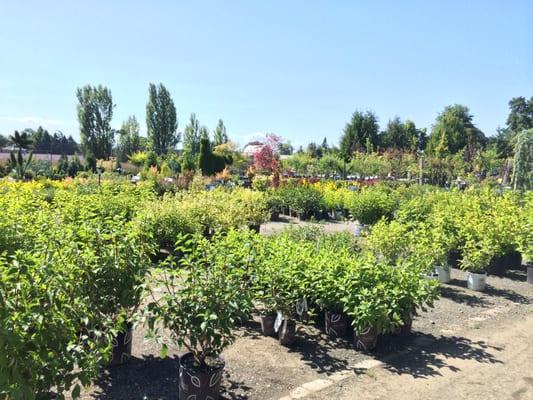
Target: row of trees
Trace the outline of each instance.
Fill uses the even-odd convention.
[[[114,106],[111,91],[103,86],[86,86],[77,90],[78,108],[78,117],[80,128],[81,146],[86,159],[108,159],[115,151],[119,161],[126,161],[135,153],[141,151],[152,151],[158,156],[165,156],[169,151],[173,151],[181,140],[181,136],[178,130],[178,122],[176,108],[169,92],[163,84],[156,85],[151,83],[146,107],[146,118],[147,134],[146,138],[140,136],[140,125],[134,116],[130,116],[122,125],[120,130],[116,133],[111,127]],[[201,141],[205,139],[209,141],[209,147],[214,147],[229,141],[224,121],[220,120],[213,132],[213,138],[211,142],[209,129],[201,124],[193,112],[183,132],[183,160],[185,164],[195,163],[200,153]],[[115,135],[118,141],[115,147]]]
[[[19,133],[25,133],[28,137],[31,143],[31,148],[35,153],[60,154],[72,155],[79,151],[79,144],[70,136],[66,137],[62,132],[58,131],[51,135],[47,130],[40,126],[35,130],[28,128]],[[0,135],[0,147],[4,147],[10,145],[16,145],[10,138]]]
[[[468,107],[456,104],[448,106],[438,115],[428,137],[426,130],[417,128],[414,122],[408,120],[403,122],[397,117],[389,121],[385,130],[381,131],[375,114],[369,111],[365,112],[356,111],[345,127],[340,142],[340,152],[345,159],[349,160],[354,153],[380,151],[390,149],[413,152],[424,150],[426,154],[433,155],[441,158],[462,152],[467,161],[472,160],[479,151],[489,145],[494,146],[499,157],[506,158],[512,156],[517,134],[523,130],[533,128],[533,98],[516,97],[509,102],[510,112],[506,122],[506,127],[498,129],[498,135],[488,138],[474,123]],[[308,153],[321,155],[320,151],[312,151],[315,146],[312,142],[308,147]],[[323,144],[322,151],[327,150]]]

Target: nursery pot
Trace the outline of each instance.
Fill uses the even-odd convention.
[[[260,224],[251,224],[253,225],[249,225],[249,229],[256,232],[256,233],[260,233]]]
[[[348,326],[348,319],[346,315],[342,313],[337,313],[325,311],[325,331],[330,337],[334,338],[338,337],[342,337],[346,335]]]
[[[275,332],[274,325],[276,317],[275,316],[267,315],[262,315],[261,314],[260,319],[262,334],[266,336],[274,336]]]
[[[126,327],[125,331],[120,331],[117,335],[113,340],[112,358],[108,366],[113,366],[125,364],[129,361],[131,357],[132,347],[132,343],[133,325],[129,322]]]
[[[362,233],[365,229],[365,225],[359,223],[355,226],[354,231],[354,235],[358,237],[361,236]]]
[[[404,337],[410,335],[412,327],[413,319],[412,317],[407,317],[409,318],[404,318],[402,319],[403,325],[397,328],[397,329],[394,333],[395,335]]]
[[[194,364],[194,359],[192,353],[186,353],[179,359],[179,400],[190,400],[188,399],[203,400],[218,399],[220,392],[220,385],[225,364],[223,360],[219,358],[217,359],[218,363],[216,366],[199,367]]]
[[[499,256],[494,256],[491,260],[489,264],[488,270],[488,274],[498,276],[504,276],[506,269],[506,265],[507,257],[503,255],[497,255]]]
[[[452,267],[457,268],[459,267],[459,262],[461,258],[461,254],[460,251],[456,250],[450,250],[447,255],[447,261],[448,265]]]
[[[533,264],[528,264],[527,267],[527,283],[532,284],[533,284]]]
[[[447,283],[450,282],[451,278],[451,269],[450,267],[446,265],[447,266],[436,266],[435,269],[437,274],[437,278],[439,282],[443,283]]]
[[[487,274],[485,273],[476,273],[470,272],[468,273],[467,282],[467,287],[472,290],[478,291],[482,291],[485,289],[486,283]]]
[[[344,214],[342,210],[333,210],[331,213],[332,218],[336,220],[339,220],[343,218]]]
[[[518,251],[512,251],[506,254],[506,256],[507,261],[506,262],[506,266],[511,269],[521,269],[522,265],[522,254]]]
[[[376,347],[378,338],[378,333],[376,327],[370,327],[356,334],[355,339],[355,345],[358,350],[367,351],[371,351]]]
[[[272,211],[271,213],[270,220],[273,221],[279,221],[280,219],[279,215],[279,211]]]
[[[287,346],[291,345],[295,342],[296,338],[296,322],[293,320],[284,319],[280,327],[278,332],[278,336],[280,344]]]

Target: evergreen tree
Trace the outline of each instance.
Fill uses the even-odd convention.
[[[127,120],[123,122],[121,129],[118,131],[119,135],[118,146],[117,150],[118,160],[122,162],[126,162],[131,155],[141,150],[140,141],[140,128],[139,124],[134,116],[130,116]]]
[[[376,148],[378,143],[378,136],[379,126],[375,114],[369,111],[365,113],[357,111],[352,116],[351,120],[346,124],[340,143],[340,149],[341,153],[346,160],[350,159],[353,153]]]
[[[214,131],[214,134],[213,143],[215,147],[217,146],[228,142],[228,138],[225,125],[224,124],[221,118],[220,120],[219,118],[217,126]]]
[[[194,157],[198,155],[200,147],[200,127],[199,122],[194,113],[192,113],[189,122],[185,128],[184,133],[183,144],[183,150]]]

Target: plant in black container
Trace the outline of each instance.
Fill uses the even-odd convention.
[[[218,399],[223,371],[225,364],[220,356],[223,350],[234,341],[235,336],[233,330],[236,319],[244,309],[248,309],[250,305],[248,295],[241,288],[241,274],[221,259],[213,256],[218,250],[223,252],[223,240],[217,236],[210,244],[206,239],[196,236],[185,248],[179,249],[185,254],[177,266],[173,260],[168,261],[168,268],[154,271],[153,276],[156,287],[163,289],[163,294],[153,293],[153,300],[146,307],[146,316],[151,335],[158,338],[160,325],[170,330],[172,345],[188,351],[179,360],[179,398],[201,400]],[[163,357],[168,352],[168,345],[164,343],[162,349]]]

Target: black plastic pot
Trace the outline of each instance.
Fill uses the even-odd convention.
[[[278,221],[280,220],[279,213],[278,211],[272,211],[271,213],[270,220],[273,221]]]
[[[520,270],[522,267],[522,254],[518,251],[512,251],[506,254],[506,264],[507,268],[511,269]]]
[[[505,275],[507,257],[503,255],[498,255],[500,256],[494,256],[491,260],[488,267],[487,272],[490,275],[498,276],[500,277]]]
[[[278,337],[280,344],[285,346],[289,346],[293,344],[296,340],[296,322],[293,320],[284,320],[281,325],[278,332]]]
[[[256,233],[260,233],[260,224],[252,224],[254,225],[249,225],[249,229],[256,232]]]
[[[201,368],[195,365],[192,353],[186,353],[179,359],[179,400],[214,400],[219,398],[221,381],[225,364],[223,360],[219,358],[218,361],[219,365],[211,367],[211,366]]]
[[[370,351],[376,348],[378,337],[378,332],[374,327],[370,327],[361,332],[356,334],[355,339],[355,345],[358,350],[366,351]]]
[[[125,331],[119,332],[113,340],[113,344],[112,357],[109,366],[113,366],[125,364],[131,359],[132,347],[133,325],[129,322],[126,327]]]
[[[403,337],[408,336],[411,334],[412,326],[412,322],[413,322],[412,318],[408,318],[403,319],[403,325],[397,328],[397,329],[394,333],[394,335]]]
[[[447,254],[447,261],[448,265],[454,268],[459,268],[460,264],[460,259],[461,261],[462,256],[459,250],[450,250]]]
[[[336,313],[325,311],[325,331],[330,337],[334,338],[346,336],[348,328],[348,318],[345,314],[341,313]]]
[[[275,335],[275,331],[274,326],[276,317],[275,316],[265,315],[261,315],[260,319],[262,334],[266,336],[273,336]]]

